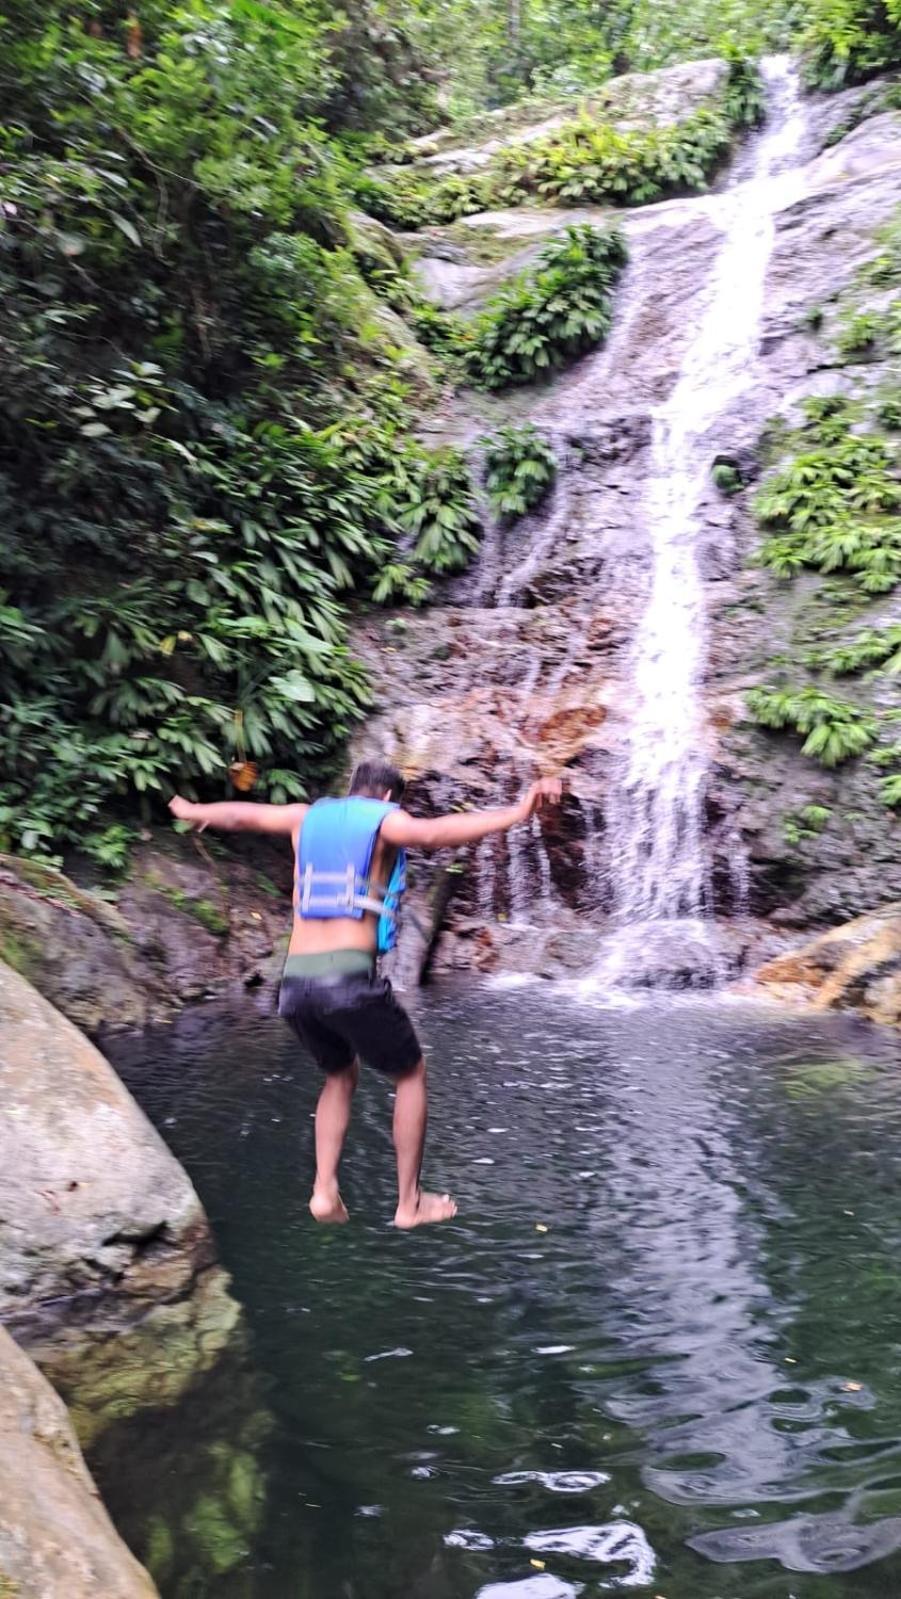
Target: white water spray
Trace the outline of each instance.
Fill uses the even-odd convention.
[[[721,194],[705,202],[721,233],[708,302],[671,394],[654,416],[644,516],[650,535],[649,596],[630,651],[630,723],[625,754],[608,811],[609,863],[614,912],[620,926],[597,977],[608,984],[631,979],[650,981],[667,958],[657,946],[670,946],[678,970],[692,947],[694,964],[715,972],[716,960],[710,934],[710,871],[704,836],[709,743],[701,694],[706,661],[707,627],[698,546],[703,527],[700,509],[715,448],[710,436],[713,424],[734,405],[751,382],[764,309],[764,286],[775,235],[775,213],[801,190],[798,170],[784,170],[798,157],[805,125],[795,74],[787,59],[775,58],[763,64],[769,88],[768,125],[749,152],[751,167]]]

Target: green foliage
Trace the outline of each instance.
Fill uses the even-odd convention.
[[[801,40],[806,81],[811,86],[831,91],[862,80],[901,63],[901,7],[898,0],[810,0]]]
[[[520,426],[510,425],[501,429],[496,436],[482,441],[485,446],[485,479],[491,505],[496,515],[511,518],[520,517],[540,504],[552,487],[556,474],[556,461],[553,450],[545,438],[531,425]]]
[[[492,202],[494,188],[488,176],[451,174],[435,179],[399,168],[376,177],[362,175],[356,183],[356,198],[363,207],[380,221],[403,230],[415,230],[421,227],[443,225],[487,209]]]
[[[880,797],[886,806],[897,809],[901,807],[901,770],[884,780],[880,787]]]
[[[882,318],[879,313],[871,311],[860,311],[851,316],[841,329],[837,341],[838,353],[845,357],[871,353],[875,348],[882,326]]]
[[[316,120],[338,116],[334,23],[288,5],[158,0],[132,25],[99,8],[87,30],[70,7],[20,8],[0,21],[0,80],[8,122],[0,132],[0,503],[0,844],[47,855],[76,844],[109,869],[122,869],[134,810],[148,816],[173,791],[222,793],[233,759],[260,763],[259,797],[295,798],[332,763],[368,699],[363,672],[347,649],[350,610],[373,599],[423,600],[429,573],[458,567],[475,545],[459,469],[411,442],[393,345],[351,247],[349,161]]]
[[[623,236],[616,230],[600,230],[582,225],[570,227],[544,248],[534,272],[521,275],[497,295],[474,322],[464,327],[461,352],[468,378],[477,385],[493,390],[536,380],[602,342],[611,324],[612,291],[628,256]]]
[[[765,109],[765,96],[763,80],[756,60],[730,43],[723,52],[728,62],[728,73],[724,99],[724,108],[727,121],[732,129],[746,129],[760,126],[764,119]]]
[[[473,499],[469,472],[458,451],[448,448],[433,454],[423,469],[411,480],[399,518],[402,528],[415,539],[413,558],[432,573],[448,573],[462,570],[479,548],[479,522]]]
[[[819,837],[833,814],[830,808],[815,804],[809,804],[790,814],[785,819],[783,829],[784,836],[789,844],[796,845],[804,839]]]
[[[893,432],[901,431],[901,394],[894,394],[885,397],[880,403],[877,409],[876,415],[878,423],[887,430]]]
[[[901,518],[894,513],[901,509],[901,488],[895,476],[896,466],[893,448],[880,439],[852,434],[846,401],[810,402],[807,422],[798,439],[807,448],[767,481],[758,497],[756,509],[761,522],[776,530],[763,546],[762,560],[786,578],[807,567],[826,572],[850,572],[866,594],[888,593],[901,580]]]
[[[878,727],[876,719],[856,705],[834,699],[816,687],[810,686],[794,691],[761,687],[751,690],[746,699],[751,718],[757,725],[775,730],[791,730],[803,736],[802,753],[817,760],[826,767],[834,767],[867,751],[876,739]]]
[[[521,204],[536,197],[562,204],[583,202],[640,205],[667,195],[702,191],[731,151],[736,131],[759,123],[763,113],[762,81],[755,63],[737,55],[730,60],[724,93],[677,124],[622,129],[587,114],[561,127],[542,140],[506,146],[486,172],[437,176],[400,167],[359,178],[356,191],[359,202],[380,220],[404,230],[446,224],[498,204]]]
[[[851,675],[864,670],[880,670],[890,673],[901,673],[901,625],[895,625],[882,630],[867,630],[849,643],[836,646],[820,655],[819,662],[838,676]]]
[[[586,117],[554,132],[547,139],[509,148],[499,162],[497,193],[503,203],[516,205],[537,197],[562,204],[591,203],[641,205],[668,195],[703,191],[732,148],[733,131],[725,112],[719,107],[702,108],[680,123],[661,127],[622,129]]]
[[[725,461],[721,461],[714,464],[711,470],[711,477],[714,484],[719,491],[726,496],[730,497],[740,492],[744,485],[741,474],[736,466]]]
[[[164,883],[154,877],[151,884],[171,905],[196,921],[208,931],[218,937],[225,936],[229,931],[229,921],[227,915],[211,901],[190,895],[186,891]]]

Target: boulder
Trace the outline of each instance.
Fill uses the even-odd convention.
[[[47,1303],[72,1298],[93,1304],[111,1298],[130,1315],[152,1305],[186,1297],[213,1256],[209,1225],[189,1179],[103,1057],[23,976],[0,963],[0,1083],[4,1112],[0,1129],[0,1318],[7,1322],[38,1318]]]
[[[8,1334],[0,1327],[0,1594],[14,1599],[153,1599],[157,1588],[117,1535],[86,1467],[62,1401]]]
[[[275,975],[290,919],[290,851],[259,853],[263,871],[252,860],[212,854],[199,840],[171,841],[164,836],[135,850],[127,879],[120,885],[115,906],[46,863],[0,855],[0,957],[27,978],[68,1018],[90,1033],[140,1027],[170,1018],[183,1004],[221,994],[236,983],[251,986]]]
[[[891,904],[841,925],[794,950],[765,963],[755,974],[755,981],[780,999],[809,1001],[821,1009],[852,1009],[874,1022],[901,1027],[901,903]]]

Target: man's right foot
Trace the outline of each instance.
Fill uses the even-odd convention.
[[[394,1225],[404,1230],[427,1224],[436,1223],[452,1219],[456,1216],[458,1206],[448,1194],[440,1195],[424,1192],[420,1192],[412,1205],[405,1206],[399,1205],[394,1218]]]
[[[322,1224],[341,1224],[349,1222],[349,1215],[337,1187],[332,1190],[324,1189],[314,1189],[309,1206],[310,1211],[316,1221]]]

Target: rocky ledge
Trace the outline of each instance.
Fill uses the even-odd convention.
[[[901,1027],[901,902],[895,902],[829,931],[794,951],[764,964],[755,974],[755,982],[780,1001],[813,1003],[818,1009],[853,1009],[873,1022]]]
[[[8,1334],[0,1327],[0,1593],[7,1599],[147,1599],[157,1594],[156,1586],[120,1540],[101,1502],[86,1467],[62,1401]]]
[[[143,1406],[173,1403],[199,1374],[215,1363],[234,1332],[239,1313],[216,1261],[208,1222],[189,1179],[101,1054],[22,977],[0,962],[0,1084],[4,1107],[0,1139],[0,1318],[72,1404],[83,1444],[113,1419]]]
[[[24,976],[74,1023],[91,1034],[110,1029],[139,1028],[172,1016],[183,1004],[223,994],[233,987],[252,986],[275,973],[290,922],[291,853],[248,849],[240,856],[217,845],[161,835],[136,851],[127,876],[111,899],[44,863],[0,855],[0,958]]]

